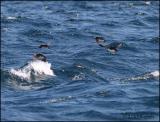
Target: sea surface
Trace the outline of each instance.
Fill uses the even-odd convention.
[[[159,77],[152,75],[154,71],[159,72],[159,1],[148,2],[140,1],[123,1],[119,2],[113,1],[36,1],[13,1],[3,1],[1,4],[1,120],[20,121],[24,120],[28,121],[35,120],[67,120],[71,121],[82,120],[153,120],[159,120]],[[41,53],[45,55],[53,70],[56,76],[50,76],[46,78],[38,80],[26,80],[11,73],[11,69],[18,69],[31,60],[36,53]],[[116,54],[112,54],[102,47],[99,47],[94,38],[98,36],[104,37],[107,43],[118,41],[124,44]],[[37,48],[42,44],[48,44],[50,48]]]

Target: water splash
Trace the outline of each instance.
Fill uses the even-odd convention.
[[[11,20],[14,20],[18,18],[10,16],[5,19]]]
[[[55,75],[52,69],[51,70],[51,65],[50,63],[37,60],[35,61],[31,61],[27,63],[27,64],[22,67],[18,69],[11,69],[11,71],[10,71],[12,74],[17,76],[21,78],[21,79],[32,80],[36,78],[38,78],[44,75],[51,76],[55,76]]]
[[[81,74],[76,75],[71,79],[74,81],[81,80],[85,79],[85,74],[83,73],[79,73]]]
[[[152,72],[151,72],[143,74],[143,75],[136,76],[128,78],[120,79],[120,81],[129,81],[142,80],[152,79],[159,78],[159,71],[157,70]]]
[[[73,96],[65,96],[63,97],[53,98],[43,101],[40,102],[40,104],[45,104],[58,103],[64,102],[70,100],[74,98]]]

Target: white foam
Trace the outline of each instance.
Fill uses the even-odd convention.
[[[51,64],[50,63],[37,60],[38,61],[34,61],[30,63],[31,67],[35,70],[33,71],[36,71],[40,74],[50,75],[53,76],[54,74],[51,68]]]
[[[150,1],[146,1],[145,3],[146,5],[150,5],[152,3]]]
[[[145,80],[155,78],[159,78],[160,74],[159,76],[159,72],[157,69],[156,71],[150,72],[142,75],[129,78],[124,79],[120,79],[124,81],[135,80]]]
[[[156,71],[150,73],[150,74],[155,77],[159,77],[159,71],[158,70]]]
[[[11,73],[15,75],[21,77],[19,78],[27,79],[31,79],[31,75],[32,75],[36,76],[34,77],[42,75],[55,76],[55,75],[52,69],[51,68],[51,64],[47,62],[45,62],[38,60],[33,60],[35,61],[28,62],[28,64],[21,68],[16,70],[17,69],[11,69]]]
[[[18,19],[16,17],[12,17],[10,16],[6,18],[9,20],[13,20]]]
[[[30,72],[32,71],[26,72],[25,71],[20,69],[16,70],[15,69],[11,69],[11,73],[15,75],[21,77],[19,78],[28,79],[30,78]]]
[[[71,79],[74,81],[79,80],[83,80],[85,78],[85,74],[81,73],[77,75],[76,75]]]

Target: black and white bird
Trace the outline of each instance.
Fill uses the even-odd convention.
[[[113,42],[109,44],[107,44],[103,37],[96,37],[95,40],[96,38],[96,43],[100,46],[105,48],[105,49],[113,54],[115,54],[118,50],[118,49],[122,47],[123,43],[121,42]]]
[[[47,57],[40,53],[37,54],[33,56],[33,60],[40,60],[44,62],[47,62]]]
[[[49,48],[49,45],[45,44],[42,44],[38,47],[41,48]]]

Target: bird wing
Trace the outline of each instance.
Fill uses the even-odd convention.
[[[104,47],[108,46],[104,43],[99,43],[98,42],[99,46]]]
[[[122,47],[122,43],[120,42],[112,42],[114,43],[109,43],[111,44],[104,46],[107,48],[113,49],[117,49],[121,47]]]

